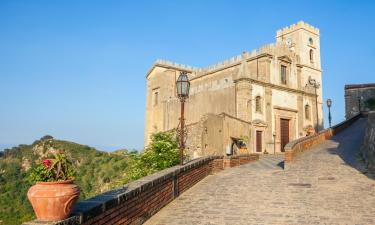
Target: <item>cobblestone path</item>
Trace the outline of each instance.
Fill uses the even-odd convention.
[[[361,119],[349,128],[330,140],[304,153],[298,159],[289,169],[284,171],[279,165],[283,158],[279,156],[265,156],[258,162],[226,170],[214,175],[209,176],[181,195],[146,222],[147,225],[153,225],[182,224],[186,225],[195,224],[225,224],[229,225],[246,224],[293,224],[297,225],[306,224],[375,224],[375,181],[372,176],[366,173],[358,159],[358,150],[361,144],[364,132],[365,120]]]

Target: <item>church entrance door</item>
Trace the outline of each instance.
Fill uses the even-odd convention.
[[[281,152],[285,152],[285,150],[284,148],[287,143],[289,143],[289,120],[285,119],[281,119],[280,122],[280,129],[281,145]]]
[[[256,152],[262,152],[262,131],[256,131]]]

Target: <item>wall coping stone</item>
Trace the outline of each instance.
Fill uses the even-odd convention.
[[[108,191],[86,200],[78,202],[74,208],[71,217],[63,221],[49,222],[45,222],[36,220],[24,223],[23,225],[45,224],[52,225],[58,224],[59,225],[73,225],[80,224],[94,217],[123,203],[129,199],[136,197],[141,193],[180,174],[201,166],[206,164],[210,161],[223,158],[223,156],[208,156],[195,159],[183,165],[179,165],[169,168],[163,170],[129,183],[121,187]]]
[[[301,144],[318,139],[321,135],[328,134],[332,136],[339,132],[339,128],[346,125],[349,125],[354,122],[361,117],[365,116],[365,115],[361,113],[357,113],[357,114],[348,119],[341,122],[335,125],[330,128],[325,129],[317,133],[310,136],[300,138],[292,141],[288,143],[285,147],[286,158],[288,153],[293,154],[294,152],[297,153],[295,150],[299,146],[297,145]],[[285,164],[290,162],[292,159],[290,160],[285,160],[284,165],[284,169],[285,167],[286,169]]]

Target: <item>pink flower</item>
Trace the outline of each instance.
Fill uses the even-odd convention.
[[[50,167],[51,163],[51,161],[47,159],[45,159],[44,161],[43,159],[43,163],[46,167]]]

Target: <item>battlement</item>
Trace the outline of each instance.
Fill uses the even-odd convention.
[[[305,21],[300,21],[296,24],[293,24],[284,28],[281,29],[277,31],[277,37],[284,35],[297,30],[300,29],[304,29],[317,35],[321,34],[320,33],[319,29],[311,25],[304,22]]]
[[[282,55],[287,55],[294,58],[295,53],[290,50],[284,43],[272,43],[263,46],[258,49],[253,49],[251,52],[245,51],[241,54],[235,56],[220,62],[208,66],[203,68],[194,67],[189,65],[181,64],[166,60],[159,59],[155,61],[154,65],[151,67],[159,66],[175,68],[176,69],[186,71],[190,73],[192,78],[199,76],[218,70],[238,64],[245,60],[256,57],[261,54]]]
[[[159,66],[171,68],[188,72],[192,78],[204,75],[205,74],[241,63],[241,61],[256,57],[261,54],[280,55],[287,55],[291,57],[297,56],[296,57],[299,61],[299,57],[293,52],[283,43],[272,43],[260,47],[259,49],[255,49],[249,52],[245,50],[243,53],[220,62],[208,66],[203,68],[195,67],[189,65],[181,64],[166,60],[161,59],[157,59],[147,74],[148,75],[152,71],[154,67]],[[316,34],[319,35],[319,29],[312,26],[302,21],[296,23],[277,31],[277,37],[291,32],[300,29],[304,29]]]

